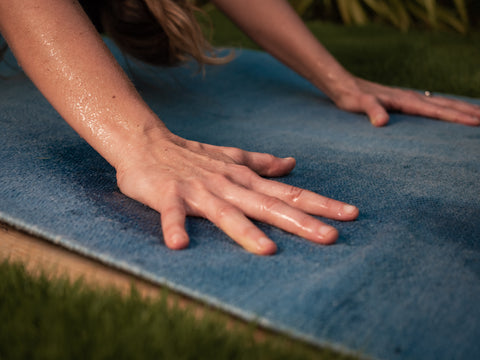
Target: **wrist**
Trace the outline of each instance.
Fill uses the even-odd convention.
[[[110,163],[116,169],[117,173],[122,173],[129,169],[140,165],[147,166],[151,163],[156,163],[159,157],[162,158],[171,146],[172,143],[178,143],[184,140],[170,132],[162,122],[158,118],[155,123],[133,132],[123,139],[120,138],[115,141],[121,146],[114,152],[114,159]]]
[[[91,131],[80,133],[94,149],[112,165],[117,171],[121,168],[129,167],[128,164],[137,161],[141,161],[147,150],[152,144],[167,141],[174,136],[157,116],[149,108],[141,108],[141,109],[128,114],[123,113],[121,117],[117,116],[99,121],[95,129],[91,129]]]
[[[339,64],[336,66],[331,66],[327,72],[317,69],[313,73],[313,75],[310,81],[320,90],[328,96],[332,101],[337,102],[343,95],[353,91],[357,88],[355,77]]]

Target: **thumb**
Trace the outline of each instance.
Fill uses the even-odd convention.
[[[368,117],[372,125],[379,127],[385,126],[389,120],[389,115],[385,109],[378,101],[376,98],[372,97],[372,99],[367,102],[364,107],[364,110]]]
[[[286,158],[281,158],[274,156],[270,154],[258,153],[250,153],[246,160],[245,165],[247,166],[258,174],[262,176],[273,177],[282,176],[286,175],[292,171],[295,166],[296,162],[294,158],[290,157]]]

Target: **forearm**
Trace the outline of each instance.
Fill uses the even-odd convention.
[[[298,73],[310,81],[332,98],[352,84],[352,77],[321,44],[308,29],[286,1],[280,0],[214,0],[215,4],[230,17],[244,31],[255,41],[274,56]]]
[[[10,1],[0,0],[0,30],[25,72],[65,120],[104,157],[116,167],[130,147],[136,146],[136,141],[144,137],[140,136],[153,128],[161,128],[162,124],[140,97],[103,42],[79,4],[75,1],[53,0],[20,0]]]

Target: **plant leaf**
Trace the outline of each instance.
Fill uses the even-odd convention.
[[[341,15],[342,21],[346,24],[350,24],[353,22],[352,21],[349,10],[348,4],[348,0],[337,0],[337,6],[339,11],[340,17]]]
[[[457,11],[461,19],[463,24],[468,28],[469,26],[469,21],[466,3],[465,4],[465,0],[454,0],[454,3]]]
[[[308,9],[313,3],[313,0],[289,0],[289,2],[299,16],[303,16]]]
[[[352,0],[349,2],[350,6],[350,10],[352,18],[352,19],[355,24],[362,25],[366,24],[368,21],[368,17],[365,11],[362,6],[358,0]]]

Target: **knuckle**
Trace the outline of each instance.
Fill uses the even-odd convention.
[[[228,155],[232,158],[235,163],[240,164],[244,163],[246,155],[244,151],[238,148],[235,148],[231,147],[233,148],[228,148]]]
[[[404,94],[405,98],[405,100],[410,101],[416,100],[419,99],[419,94],[412,90],[405,90],[403,94]]]
[[[196,141],[192,141],[187,144],[189,144],[189,148],[193,150],[199,151],[204,150],[204,145],[201,143]]]
[[[263,154],[263,155],[265,159],[268,163],[271,163],[277,160],[277,159],[278,158],[273,155],[269,153],[267,153]]]
[[[255,225],[249,225],[251,226],[246,226],[242,228],[239,232],[240,237],[244,239],[253,239],[257,237],[258,237],[258,231],[259,233],[258,227],[257,229]]]
[[[340,98],[335,101],[336,105],[341,109],[346,110],[353,110],[358,108],[358,105],[359,99],[349,94],[347,94],[340,97]]]
[[[279,200],[275,198],[271,197],[267,197],[262,200],[262,202],[261,207],[263,211],[270,212],[275,212],[282,206],[282,202]]]
[[[306,190],[292,186],[289,186],[286,191],[286,198],[287,198],[289,202],[296,203],[304,196]]]
[[[337,207],[337,201],[334,200],[330,198],[324,198],[323,203],[324,204],[322,204],[325,209],[332,209],[336,207]]]
[[[282,170],[282,165],[278,158],[271,154],[267,154],[265,155],[264,156],[264,164],[265,164],[263,172],[266,176],[273,176]]]
[[[169,205],[161,207],[161,212],[160,210],[161,215],[163,218],[167,217],[167,214],[170,215],[175,212],[178,211],[178,208],[172,205]]]
[[[243,177],[248,179],[252,177],[255,173],[248,167],[244,165],[236,165],[234,171],[238,173],[237,174]]]
[[[433,117],[436,118],[441,118],[443,114],[444,116],[442,109],[438,108],[434,108],[432,114],[433,112]],[[455,118],[454,114],[451,114],[452,118]]]
[[[299,216],[297,220],[298,227],[301,229],[305,229],[312,228],[317,221],[317,220],[306,214],[303,214]]]
[[[182,191],[179,183],[173,181],[169,183],[162,186],[162,192],[157,196],[153,193],[151,200],[153,204],[153,208],[158,210],[162,215],[176,213],[179,211],[179,206],[183,201]]]
[[[237,212],[236,208],[231,205],[226,204],[216,208],[215,213],[215,217],[220,221],[227,219],[234,216]]]
[[[226,185],[227,182],[229,182],[225,175],[224,175],[220,173],[212,173],[208,175],[209,181],[211,183],[216,187],[221,188]]]
[[[361,95],[360,95],[359,99],[361,103],[371,103],[375,101],[376,101],[376,97],[370,94],[363,94]]]
[[[199,193],[204,193],[206,189],[205,182],[206,181],[199,176],[195,176],[189,179],[187,179],[188,188],[189,187],[194,191],[198,192]]]
[[[167,181],[162,187],[162,193],[167,194],[171,196],[179,196],[179,195],[181,192],[181,186],[179,182],[174,180],[169,180],[171,181]]]
[[[239,178],[243,181],[240,182],[243,183],[251,184],[256,174],[255,172],[245,165],[229,164],[226,170],[228,178]]]

